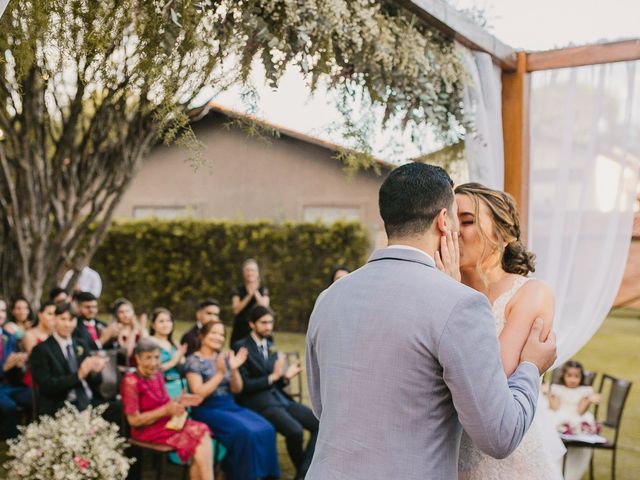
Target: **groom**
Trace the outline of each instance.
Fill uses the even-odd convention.
[[[307,335],[307,366],[310,397],[314,412],[320,420],[319,438],[307,480],[369,480],[395,478],[405,480],[456,479],[460,436],[463,427],[482,452],[497,458],[505,458],[517,447],[532,421],[538,395],[539,375],[551,366],[555,358],[555,337],[541,341],[541,321],[534,325],[522,354],[520,366],[507,381],[501,364],[493,314],[485,296],[454,280],[435,267],[434,258],[443,236],[458,229],[452,181],[442,168],[412,162],[398,168],[389,175],[380,189],[379,206],[389,240],[389,247],[374,252],[367,264],[334,284],[319,297],[311,317]]]

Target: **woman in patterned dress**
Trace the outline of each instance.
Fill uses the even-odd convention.
[[[174,417],[183,415],[187,406],[196,405],[192,398],[173,401],[169,398],[160,369],[160,349],[155,341],[143,337],[134,349],[137,365],[136,371],[125,375],[121,385],[121,392],[124,411],[131,429],[131,437],[136,440],[170,446],[175,449],[181,462],[193,461],[190,467],[190,479],[195,480],[213,480],[213,459],[212,444],[208,426],[206,424],[188,419],[179,430],[168,428],[167,423]]]

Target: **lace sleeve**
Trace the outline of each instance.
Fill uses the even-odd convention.
[[[127,374],[124,378],[121,384],[121,392],[124,414],[127,415],[138,413],[140,411],[139,400],[139,393],[136,379],[133,374]]]

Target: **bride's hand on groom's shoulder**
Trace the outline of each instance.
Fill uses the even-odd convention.
[[[435,260],[437,268],[457,281],[461,281],[460,267],[459,260],[460,259],[458,233],[456,232],[446,232],[446,234],[441,236],[440,241],[440,249],[435,252]]]

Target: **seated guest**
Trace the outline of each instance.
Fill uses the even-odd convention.
[[[69,297],[67,291],[63,288],[59,287],[55,287],[49,291],[49,300],[56,304],[69,301]]]
[[[239,398],[241,404],[257,412],[269,420],[278,432],[285,436],[288,453],[296,469],[296,478],[304,478],[312,459],[319,426],[318,421],[309,408],[292,400],[282,389],[293,378],[302,372],[299,363],[291,365],[283,372],[284,358],[272,349],[271,335],[273,330],[274,320],[273,312],[268,308],[257,304],[251,311],[248,318],[251,334],[233,345],[234,350],[244,349],[248,350],[248,358],[240,370],[244,385]],[[306,428],[312,434],[305,450],[303,446],[303,432]]]
[[[334,267],[336,268],[333,270],[329,284],[330,285],[334,283],[338,280],[351,273],[351,270],[347,267],[343,265],[339,265],[341,266]]]
[[[4,325],[4,330],[14,335],[17,341],[21,342],[27,330],[32,327],[32,310],[28,301],[24,297],[19,297],[12,302],[11,313],[11,320]]]
[[[222,351],[225,340],[225,326],[219,322],[210,322],[203,327],[200,338],[201,348],[193,355],[188,357],[185,367],[189,387],[192,392],[205,398],[202,404],[192,411],[193,418],[201,421],[212,427],[216,439],[222,443],[227,451],[225,465],[228,478],[236,480],[252,480],[258,478],[279,477],[279,470],[276,443],[276,435],[272,426],[260,416],[236,404],[232,395],[242,390],[242,379],[237,369],[246,361],[247,352],[242,348],[237,354]]]
[[[202,301],[196,308],[196,324],[181,337],[180,344],[186,344],[187,346],[186,356],[192,355],[198,348],[198,344],[200,333],[205,325],[213,321],[219,321],[220,307],[219,302],[214,299],[210,298]]]
[[[0,326],[6,325],[5,324],[5,323],[7,319],[7,304],[5,300],[0,298]]]
[[[135,365],[134,353],[134,347],[141,337],[145,335],[146,323],[146,314],[141,315],[140,322],[137,317],[132,303],[128,300],[124,298],[119,298],[114,302],[113,311],[114,320],[117,324],[118,330],[117,338],[110,340],[105,346],[105,348],[121,348],[126,350],[126,358],[129,364]]]
[[[72,335],[87,344],[93,350],[99,350],[111,340],[117,339],[119,331],[119,327],[116,322],[108,326],[103,322],[96,318],[98,311],[98,304],[97,299],[91,292],[79,292],[75,297],[78,307],[79,315],[77,325]]]
[[[42,304],[39,309],[37,314],[35,326],[26,332],[23,342],[24,351],[29,355],[37,344],[41,343],[49,337],[53,331],[55,320],[55,303],[48,301]],[[24,377],[24,384],[31,387],[32,382],[30,370],[26,370]]]
[[[594,416],[588,409],[592,403],[597,405],[601,399],[601,395],[594,393],[593,388],[584,384],[584,368],[578,361],[568,361],[563,365],[560,385],[551,385],[549,392],[549,404],[558,432],[566,434],[597,434],[600,430]]]
[[[150,334],[152,339],[156,341],[160,349],[160,369],[163,373],[166,388],[170,398],[175,399],[181,395],[183,391],[183,384],[179,368],[183,367],[185,360],[185,356],[187,348],[185,343],[178,348],[174,343],[172,337],[174,326],[172,315],[168,309],[162,308],[156,308],[152,313],[151,317]]]
[[[14,335],[3,329],[3,325],[6,320],[6,303],[1,299],[0,309],[5,310],[0,313],[0,438],[12,438],[18,435],[17,424],[17,406],[27,410],[31,410],[31,389],[19,383],[22,374],[22,370],[27,361],[28,355],[17,351],[17,340]]]
[[[107,359],[97,356],[90,356],[90,348],[85,342],[72,336],[77,320],[72,314],[70,305],[66,302],[56,306],[54,330],[51,335],[43,342],[35,346],[31,354],[30,363],[33,380],[37,388],[37,405],[38,415],[54,415],[68,401],[81,410],[93,403],[97,403],[98,398],[92,389],[97,387],[102,380],[101,371],[105,367]]]
[[[171,400],[166,390],[160,368],[160,351],[156,342],[148,338],[142,338],[135,347],[136,371],[125,375],[121,385],[121,393],[124,411],[131,429],[131,437],[136,440],[170,446],[175,449],[181,461],[185,463],[193,459],[190,469],[190,479],[213,480],[213,458],[212,445],[208,425],[188,419],[180,429],[170,428],[166,424],[174,417],[179,417],[185,413],[185,406],[196,404],[185,397],[184,402]]]

